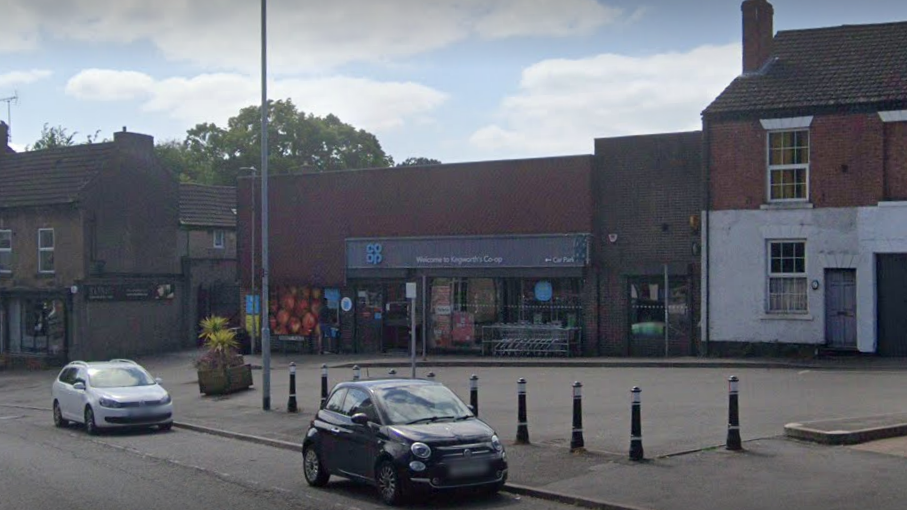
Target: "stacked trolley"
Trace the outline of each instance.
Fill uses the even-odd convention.
[[[577,352],[579,328],[563,327],[557,325],[535,324],[496,324],[483,326],[483,354],[494,356],[514,356],[525,357],[534,356],[567,357],[573,355]]]

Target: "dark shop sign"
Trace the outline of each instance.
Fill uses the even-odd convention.
[[[135,301],[158,300],[172,300],[175,296],[175,286],[170,283],[155,284],[151,283],[140,283],[138,284],[93,284],[85,286],[86,299],[93,301]]]
[[[567,234],[559,235],[492,236],[346,239],[347,268],[354,269],[462,268],[524,268],[583,267],[587,265],[589,234]]]

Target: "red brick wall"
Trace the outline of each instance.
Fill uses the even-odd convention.
[[[883,151],[884,125],[876,113],[847,115],[816,116],[810,127],[810,153],[809,194],[810,202],[816,207],[853,207],[874,205],[883,198]],[[712,210],[740,209],[756,209],[767,202],[766,132],[758,120],[717,122],[710,123],[710,188]]]
[[[702,132],[690,132],[597,139],[595,145],[599,168],[593,180],[593,189],[596,195],[596,219],[595,260],[600,273],[599,288],[601,340],[600,351],[602,355],[625,355],[634,353],[629,341],[629,315],[628,276],[661,276],[665,264],[669,264],[672,279],[695,274],[700,259],[692,246],[700,241],[699,229],[690,225],[691,217],[697,220],[702,209]],[[683,338],[677,337],[673,355],[691,355],[693,340],[687,333]],[[617,240],[612,243],[607,237],[617,233]],[[698,301],[698,293],[692,297]]]
[[[894,200],[907,200],[907,122],[895,122],[885,124],[886,181],[887,199]]]
[[[345,238],[356,237],[439,236],[592,232],[591,156],[564,157],[365,170],[316,174],[273,176],[270,182],[270,226],[271,280],[273,284],[281,282],[306,282],[313,285],[340,286],[344,283]],[[243,285],[248,285],[250,205],[250,179],[240,179],[238,193],[239,251]]]

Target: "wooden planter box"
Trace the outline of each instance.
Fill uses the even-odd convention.
[[[246,389],[253,385],[251,365],[247,364],[220,370],[198,370],[198,380],[200,392],[207,395],[219,395],[231,393]]]

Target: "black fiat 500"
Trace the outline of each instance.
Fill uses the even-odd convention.
[[[491,427],[476,418],[468,406],[444,385],[436,382],[416,379],[387,379],[340,383],[334,388],[323,409],[319,410],[306,435],[302,449],[305,479],[312,486],[324,486],[332,474],[376,485],[381,498],[386,504],[396,505],[413,495],[434,490],[481,486],[491,492],[499,490],[507,480],[507,462],[503,446]]]

